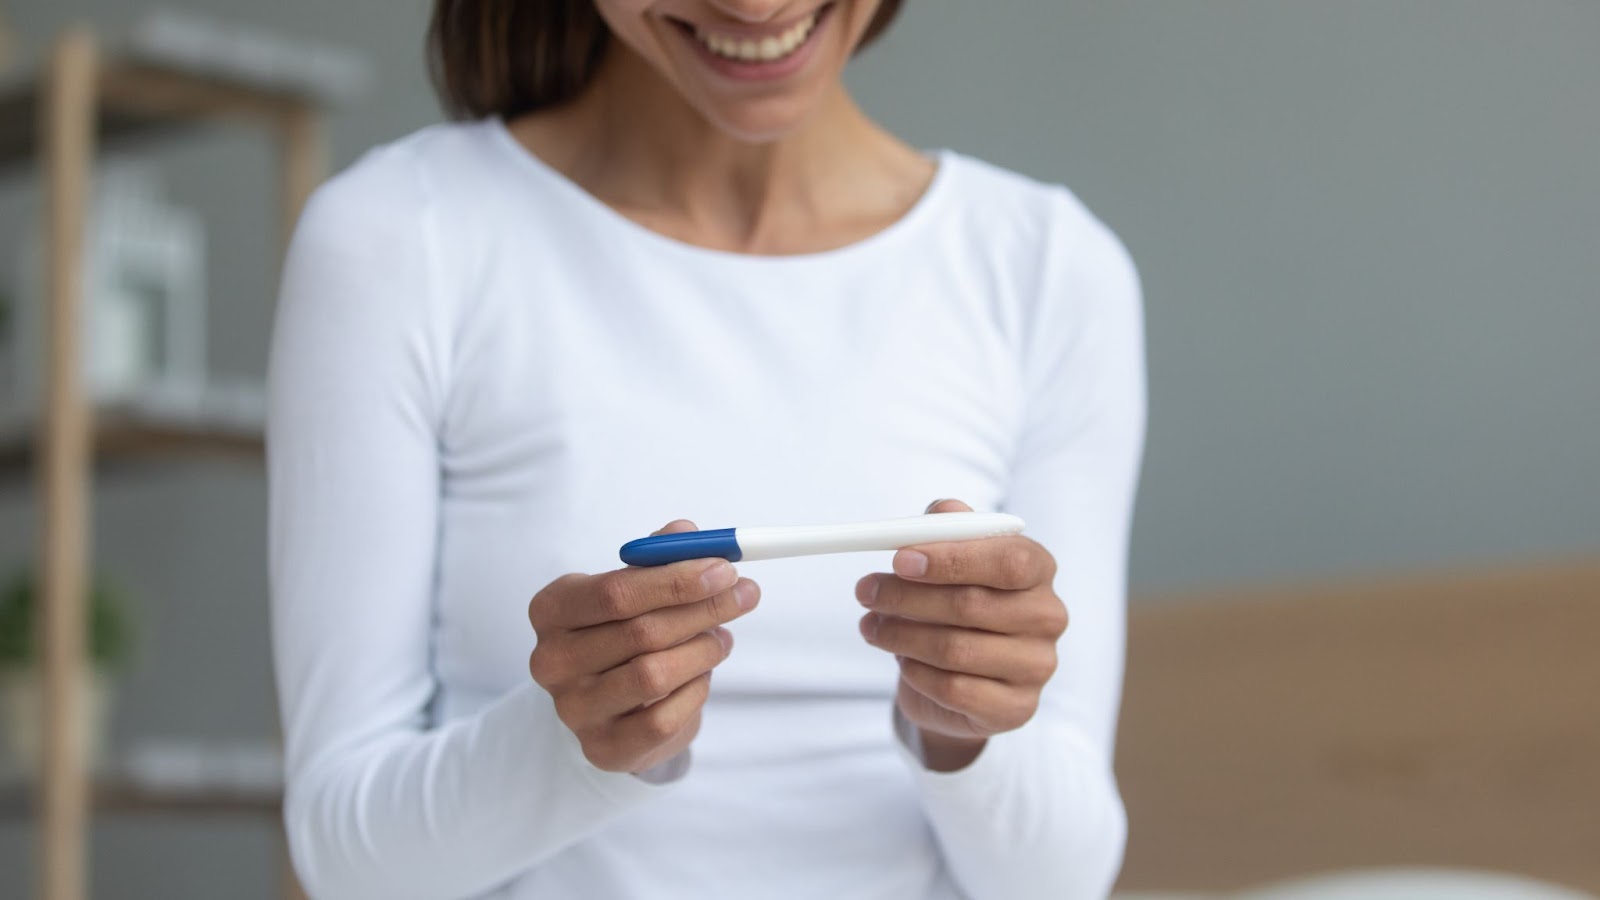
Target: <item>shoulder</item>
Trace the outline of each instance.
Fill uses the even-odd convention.
[[[414,325],[446,329],[460,306],[460,292],[449,287],[456,272],[445,236],[454,241],[465,227],[445,219],[455,216],[446,204],[460,206],[471,201],[451,196],[447,180],[463,169],[471,171],[470,155],[483,151],[482,123],[451,123],[427,127],[402,138],[372,148],[320,186],[307,198],[289,247],[279,297],[288,307],[378,311],[395,327]]]
[[[391,236],[438,212],[442,199],[451,196],[462,179],[484,171],[481,163],[493,150],[488,121],[440,123],[428,126],[397,139],[372,147],[313,191],[302,214],[302,227],[320,228],[362,226]]]
[[[1137,331],[1142,319],[1142,286],[1132,257],[1120,237],[1066,185],[1042,181],[962,154],[945,151],[953,209],[946,219],[962,230],[964,243],[977,251],[991,268],[1003,272],[1021,337],[1038,339],[1042,331],[1058,343],[1104,319],[1120,320]]]
[[[370,149],[317,188],[308,199],[296,227],[286,262],[285,287],[305,288],[305,282],[325,281],[338,272],[369,286],[361,295],[394,307],[405,295],[428,307],[427,315],[459,314],[468,300],[465,285],[471,285],[511,215],[505,189],[508,154],[496,142],[492,120],[435,124]],[[378,283],[394,286],[394,291],[372,290]]]
[[[441,178],[461,168],[479,141],[470,136],[475,123],[432,126],[369,150],[317,188],[306,202],[290,245],[280,281],[274,354],[297,358],[365,359],[392,372],[413,372],[429,398],[443,397],[450,377],[453,339],[462,306],[462,292],[451,285],[455,272],[439,238],[459,231],[441,220]]]
[[[1133,259],[1117,234],[1065,185],[1043,181],[982,160],[947,150],[943,158],[951,168],[952,193],[961,219],[977,237],[1024,265],[1037,265],[1054,272],[1096,270],[1133,275]]]
[[[968,222],[972,246],[984,246],[1007,266],[1010,289],[1005,292],[1011,326],[1009,334],[1033,413],[1032,424],[1047,441],[1071,442],[1095,432],[1125,448],[1125,458],[1136,459],[1145,416],[1144,330],[1142,288],[1131,257],[1120,238],[1067,187],[1040,181],[969,158],[959,157],[961,215],[950,217]]]

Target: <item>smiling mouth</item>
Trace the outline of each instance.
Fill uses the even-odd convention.
[[[760,65],[783,60],[804,45],[820,21],[832,6],[830,2],[780,29],[759,33],[738,33],[707,28],[678,19],[671,19],[673,24],[690,35],[712,54],[727,60]]]

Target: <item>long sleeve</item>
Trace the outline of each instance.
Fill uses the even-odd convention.
[[[390,147],[320,189],[310,201],[292,244],[281,290],[270,367],[270,556],[274,653],[287,751],[286,823],[295,867],[313,897],[445,898],[477,894],[511,878],[667,788],[594,768],[556,715],[550,697],[530,681],[475,715],[431,728],[427,710],[438,686],[430,663],[441,477],[438,447],[451,370],[452,312],[438,269],[425,183],[406,147]]]
[[[1036,307],[1022,317],[1021,362],[1029,403],[1004,507],[1028,521],[1027,534],[1050,550],[1059,564],[1055,588],[1069,610],[1070,626],[1059,644],[1059,668],[1045,689],[1038,713],[1025,727],[994,737],[969,767],[950,774],[928,771],[906,750],[926,812],[951,872],[964,893],[973,898],[1103,898],[1120,870],[1127,823],[1111,765],[1124,655],[1127,544],[1145,424],[1141,291],[1132,262],[1115,236],[1068,197],[1059,198],[1071,213],[1057,217]]]

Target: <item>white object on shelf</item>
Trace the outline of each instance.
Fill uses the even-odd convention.
[[[204,383],[206,326],[205,289],[205,233],[196,213],[169,205],[163,200],[161,179],[148,167],[113,160],[96,171],[82,276],[86,390],[92,401],[103,403],[133,397],[157,384],[198,385]],[[43,277],[42,241],[36,230],[24,242],[12,335],[16,393],[8,405],[29,414],[37,410],[43,394],[46,290]]]
[[[175,68],[268,88],[288,90],[328,101],[350,100],[365,91],[375,79],[367,59],[351,50],[311,39],[294,37],[239,23],[223,22],[175,9],[158,9],[142,17],[127,33],[121,48],[130,57]]]
[[[276,743],[268,740],[237,739],[227,740],[164,738],[152,738],[139,741],[129,748],[122,760],[121,773],[130,785],[142,789],[176,791],[264,792],[281,790],[283,785],[283,756]]]
[[[258,380],[224,379],[202,382],[164,382],[151,385],[148,389],[128,398],[118,407],[149,421],[221,432],[258,433],[263,429],[266,415],[266,394],[264,384]]]
[[[96,415],[113,417],[125,416],[143,425],[172,428],[226,437],[257,438],[264,432],[266,408],[265,386],[261,382],[238,379],[225,379],[197,385],[170,383],[156,384],[141,392],[118,400],[97,405]],[[38,426],[37,409],[0,408],[0,444],[13,445],[30,441]]]
[[[30,779],[38,772],[41,759],[43,711],[43,685],[36,669],[30,668],[0,670],[0,728],[4,729],[6,753],[12,768]],[[94,669],[78,682],[84,694],[83,701],[73,705],[80,715],[78,734],[82,741],[82,758],[88,761],[91,771],[101,770],[105,762],[109,719],[114,688],[112,680],[104,673]]]
[[[113,394],[119,387],[136,385],[153,375],[148,349],[146,313],[137,294],[112,286],[102,288],[95,300],[88,320],[89,332],[87,346],[91,349],[86,359],[87,380],[94,391]]]

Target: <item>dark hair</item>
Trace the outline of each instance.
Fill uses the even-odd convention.
[[[573,99],[588,85],[605,53],[611,34],[591,0],[436,0],[427,39],[430,74],[445,111],[455,118],[477,118],[492,115],[508,118]],[[863,48],[886,30],[902,6],[902,0],[882,0],[859,45]]]

